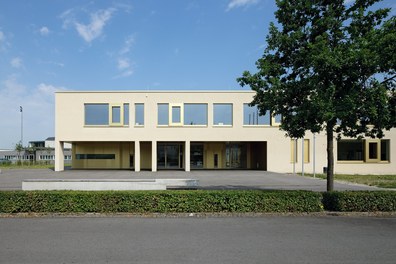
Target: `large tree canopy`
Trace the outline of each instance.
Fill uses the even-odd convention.
[[[380,0],[357,0],[349,6],[345,5],[343,0],[277,0],[278,9],[275,14],[278,24],[270,23],[267,46],[262,57],[256,63],[258,72],[253,74],[246,71],[238,81],[242,86],[248,85],[257,92],[252,103],[258,106],[262,115],[268,110],[283,116],[280,128],[286,132],[289,137],[302,138],[306,131],[316,132],[327,131],[328,175],[328,190],[333,190],[333,135],[355,137],[362,136],[383,137],[383,131],[396,126],[395,112],[396,44],[396,17],[389,17],[389,9],[373,10],[373,5]]]

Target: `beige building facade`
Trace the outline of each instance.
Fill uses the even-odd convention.
[[[292,140],[286,137],[284,132],[279,130],[281,118],[270,114],[260,115],[256,107],[249,106],[255,93],[251,91],[116,91],[82,92],[65,91],[56,93],[55,128],[55,171],[64,171],[64,143],[72,143],[72,169],[112,169],[149,170],[153,171],[169,169],[174,170],[225,169],[245,169],[266,170],[276,172],[311,172],[322,173],[326,166],[326,136],[322,134],[314,135],[308,132],[304,139]],[[335,143],[335,173],[361,173],[386,174],[395,173],[396,167],[392,159],[396,154],[396,129],[385,132],[386,137],[380,140],[368,139],[359,140],[351,139],[344,139]]]

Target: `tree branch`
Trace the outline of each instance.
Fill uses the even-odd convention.
[[[381,84],[383,84],[396,78],[396,73],[395,75],[389,78],[384,80],[384,81],[381,82]]]

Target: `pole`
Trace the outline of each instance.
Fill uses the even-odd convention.
[[[315,170],[316,156],[315,158],[316,154],[316,150],[315,152],[316,146],[315,148],[316,140],[316,136],[314,132],[313,134],[313,176],[315,179],[316,175],[316,168]]]
[[[297,139],[292,140],[295,142],[293,142],[294,144],[294,150],[293,165],[293,174],[296,174],[296,170],[295,166],[296,168],[297,153]]]
[[[21,138],[20,143],[22,147],[23,145],[23,108],[24,107],[20,106],[21,120]]]
[[[305,140],[303,136],[302,141],[302,156],[301,160],[302,164],[302,176],[304,176],[304,160],[305,162],[304,157],[304,146]]]

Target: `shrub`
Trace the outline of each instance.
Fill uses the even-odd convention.
[[[342,192],[331,192],[323,193],[323,201],[324,209],[330,211],[353,212],[363,212],[386,211],[396,211],[396,192],[392,191],[346,191]]]
[[[0,213],[41,212],[64,212],[68,213],[85,212],[114,213],[118,212],[139,213],[182,213],[205,212],[313,212],[322,211],[321,193],[306,191],[259,191],[255,190],[217,191],[177,191],[100,191],[96,192],[74,191],[34,191],[30,192],[18,191],[6,191],[0,192]]]

